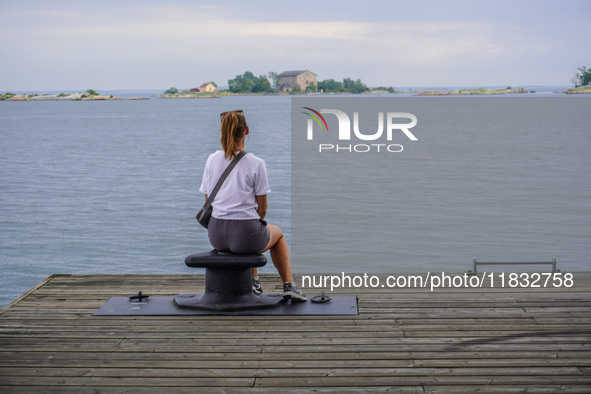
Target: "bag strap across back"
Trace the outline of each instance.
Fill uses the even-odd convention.
[[[228,166],[223,173],[216,184],[213,190],[206,201],[204,207],[207,208],[211,205],[214,199],[225,180],[241,158],[247,154],[247,152],[243,150],[238,153],[234,159]]]

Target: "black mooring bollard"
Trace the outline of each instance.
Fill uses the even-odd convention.
[[[174,303],[181,308],[217,311],[233,311],[261,309],[278,307],[283,301],[282,294],[254,294],[252,289],[251,268],[256,267],[261,267],[267,264],[267,258],[261,254],[236,254],[219,251],[213,250],[209,252],[192,254],[186,257],[185,262],[188,267],[206,268],[205,293],[197,293],[179,294],[174,297]]]

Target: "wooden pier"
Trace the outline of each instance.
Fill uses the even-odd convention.
[[[332,294],[358,294],[359,316],[160,316],[114,317],[92,315],[111,297],[137,294],[162,295],[204,291],[204,275],[54,275],[0,311],[0,393],[89,393],[94,392],[137,393],[280,393],[336,392],[341,393],[382,392],[413,393],[538,392],[591,393],[591,273],[574,273],[573,287],[510,288],[506,282],[504,286],[450,289],[367,287],[335,290]],[[261,281],[266,292],[280,292],[281,286],[276,276],[264,275]],[[307,295],[319,295],[322,289],[305,288]],[[388,275],[379,275],[383,284]]]

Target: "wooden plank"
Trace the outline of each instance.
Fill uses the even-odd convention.
[[[398,377],[404,378],[415,377],[422,378],[426,376],[433,378],[439,377],[454,378],[457,382],[467,377],[481,376],[498,377],[517,377],[525,379],[542,375],[548,379],[555,377],[568,380],[585,376],[578,367],[548,367],[530,366],[528,367],[497,367],[477,368],[461,367],[447,368],[409,367],[401,368],[359,367],[349,368],[335,367],[331,368],[327,367],[313,368],[306,367],[290,368],[142,368],[129,367],[125,368],[101,367],[97,368],[79,367],[58,368],[54,367],[13,367],[0,369],[0,380],[11,377],[61,377],[116,378],[132,378],[141,375],[152,378],[218,378],[222,379],[226,377],[241,378],[272,378],[289,376],[289,379],[304,378],[362,378],[367,377],[392,379]]]
[[[235,360],[232,354],[227,354],[225,358],[211,360],[204,357],[200,360],[188,354],[184,354],[184,360],[169,360],[160,358],[146,359],[143,354],[132,357],[117,359],[95,354],[95,358],[79,359],[76,354],[70,358],[25,358],[13,357],[8,360],[0,360],[0,368],[5,368],[0,374],[7,374],[4,371],[13,371],[17,368],[36,368],[49,367],[65,369],[70,368],[99,368],[104,367],[116,369],[132,368],[153,369],[221,369],[225,370],[236,369],[299,369],[302,365],[301,360],[294,360],[260,359],[255,358]],[[518,370],[519,368],[546,367],[558,368],[563,367],[577,367],[587,374],[584,368],[591,367],[591,360],[588,355],[584,358],[563,359],[553,358],[540,359],[536,358],[500,358],[484,359],[475,354],[462,358],[436,359],[431,358],[423,359],[410,359],[406,358],[394,359],[326,359],[320,360],[312,359],[315,355],[311,354],[301,359],[306,359],[305,367],[317,369],[328,368],[332,369],[341,368],[371,369],[376,368],[412,368],[416,367],[431,368],[484,367],[491,368],[508,367]],[[520,354],[511,354],[516,357]]]
[[[522,391],[532,385],[580,385],[588,389],[590,382],[588,377],[584,376],[491,376],[483,371],[484,375],[468,376],[419,376],[415,377],[403,376],[368,376],[349,378],[351,377],[331,377],[327,376],[319,378],[311,377],[305,377],[291,378],[287,377],[257,378],[255,384],[259,386],[276,387],[289,387],[293,386],[304,387],[314,387],[321,386],[325,387],[378,386],[383,386],[438,385],[459,385],[480,386],[503,385],[522,386]]]
[[[291,350],[295,348],[311,348],[326,349],[345,346],[349,349],[361,349],[365,346],[375,351],[383,351],[391,347],[409,348],[413,346],[419,348],[431,346],[438,349],[445,349],[449,351],[459,347],[468,348],[493,348],[502,346],[506,348],[522,349],[531,348],[542,345],[549,349],[561,346],[583,350],[591,350],[591,342],[588,337],[570,336],[549,337],[545,336],[526,336],[483,338],[434,337],[420,338],[401,337],[397,338],[386,337],[382,338],[345,337],[323,338],[283,336],[269,338],[265,335],[253,336],[249,338],[204,338],[198,335],[183,337],[151,338],[127,337],[98,337],[94,338],[86,337],[75,338],[67,337],[41,337],[23,336],[8,338],[0,337],[0,346],[5,349],[11,346],[45,346],[62,344],[66,345],[103,346],[107,347],[128,348],[136,346],[142,348],[168,346],[172,349],[183,348],[192,349],[207,346],[235,346],[252,347],[263,346],[274,351]]]
[[[362,352],[346,352],[298,353],[297,364],[301,360],[325,362],[333,361],[350,362],[348,361],[373,362],[383,360],[387,361],[406,360],[412,362],[446,362],[455,363],[459,366],[468,363],[480,362],[484,363],[489,362],[494,363],[498,361],[509,362],[513,360],[528,360],[527,363],[543,362],[569,363],[569,360],[577,361],[584,365],[591,359],[591,351],[568,351],[550,352],[540,349],[533,351],[494,351],[482,352],[456,351],[452,352],[406,351]],[[39,360],[49,362],[64,360],[68,361],[77,360],[107,360],[112,363],[121,360],[125,362],[141,360],[148,362],[185,361],[209,361],[214,363],[220,361],[245,361],[254,362],[263,361],[282,362],[295,360],[291,354],[266,352],[256,354],[240,352],[225,353],[219,352],[158,352],[130,351],[112,352],[107,350],[99,351],[64,351],[58,352],[50,350],[30,351],[0,351],[0,359],[16,361],[23,360]]]
[[[462,394],[487,393],[502,393],[506,394],[517,393],[524,393],[524,389],[522,385],[517,386],[513,385],[482,385],[444,385],[442,386],[424,385],[424,394],[440,394],[455,393]],[[544,394],[553,393],[588,394],[590,389],[585,385],[580,385],[574,386],[557,383],[553,385],[528,385],[526,392],[535,394],[537,393]]]
[[[206,387],[158,386],[154,387],[150,386],[90,386],[86,385],[82,386],[65,386],[43,386],[43,394],[65,394],[72,393],[79,394],[112,393],[117,394],[136,393],[140,392],[143,394],[159,394],[171,392],[182,394],[186,393],[191,394],[195,394],[196,392],[212,394],[216,393],[225,394],[244,394],[245,392],[257,394],[277,394],[277,387],[249,387],[246,389],[243,387]],[[320,394],[325,393],[353,394],[377,393],[392,392],[389,388],[377,387],[339,387],[338,389],[327,387],[302,388],[294,387],[289,387],[289,394],[308,394],[312,392]],[[23,394],[31,394],[30,386],[0,386],[0,392],[4,393]],[[402,394],[424,394],[424,389],[420,386],[397,386],[395,392]]]
[[[38,388],[48,386],[83,386],[87,385],[108,386],[149,387],[191,387],[192,389],[204,387],[252,387],[254,378],[240,378],[226,377],[222,379],[217,378],[167,377],[152,377],[148,376],[132,377],[80,377],[70,376],[66,378],[60,376],[56,377],[32,376],[8,376],[0,378],[0,386],[29,386]]]

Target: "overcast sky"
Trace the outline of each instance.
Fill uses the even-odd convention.
[[[289,70],[308,69],[318,74],[319,80],[329,79],[358,78],[370,86],[486,86],[569,85],[578,66],[591,66],[591,0],[535,0],[453,1],[449,0],[399,1],[346,0],[332,1],[230,1],[216,0],[194,1],[171,0],[167,1],[132,0],[70,1],[0,0],[0,92],[21,91],[146,89],[191,88],[209,80],[225,86],[228,80],[248,70],[258,75]]]

